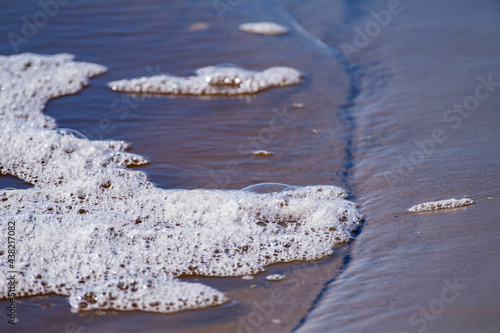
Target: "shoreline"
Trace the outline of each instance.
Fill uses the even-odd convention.
[[[500,101],[500,89],[484,81],[500,81],[497,55],[500,45],[491,38],[500,31],[500,26],[491,15],[499,6],[492,1],[483,1],[472,4],[462,1],[460,5],[446,1],[438,3],[402,3],[406,7],[359,53],[352,57],[376,78],[370,85],[379,88],[371,95],[365,90],[355,114],[358,126],[356,130],[355,188],[366,222],[361,233],[354,243],[350,266],[328,288],[319,302],[296,332],[315,332],[327,329],[342,332],[386,331],[409,332],[423,331],[456,332],[480,331],[493,333],[500,326],[496,296],[500,291],[497,278],[500,274],[497,264],[500,249],[496,240],[500,235],[493,213],[499,209],[498,194],[500,155],[497,146],[500,138],[497,133],[499,118],[495,111]],[[415,214],[407,212],[409,208],[422,202],[446,199],[468,195],[477,203],[469,207]],[[364,1],[360,6],[367,15],[352,26],[362,27],[375,18],[369,12],[384,8],[386,1]]]

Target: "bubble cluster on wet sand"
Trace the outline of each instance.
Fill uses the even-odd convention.
[[[185,77],[179,77],[171,75],[157,75],[149,77],[144,77],[132,79],[126,79],[109,82],[108,87],[114,91],[130,93],[165,94],[172,95],[193,95],[197,96],[210,95],[224,95],[229,96],[249,94],[253,94],[274,87],[283,87],[293,85],[300,84],[302,74],[298,71],[289,67],[272,67],[263,71],[250,71],[233,64],[221,64],[223,65],[205,67],[198,69],[195,76]]]
[[[74,61],[71,55],[40,56],[30,53],[0,58],[0,122],[0,172],[13,175],[36,186],[28,190],[0,190],[0,215],[1,226],[14,221],[16,228],[18,279],[17,292],[19,297],[54,293],[67,296],[74,311],[105,309],[169,312],[220,304],[228,300],[222,293],[203,284],[182,282],[177,277],[189,275],[220,276],[243,276],[263,271],[265,266],[273,263],[316,259],[332,253],[335,245],[352,239],[352,232],[358,228],[362,217],[343,189],[333,186],[316,186],[296,187],[279,184],[249,187],[246,191],[206,190],[166,190],[155,187],[144,173],[126,167],[148,163],[142,156],[127,152],[128,144],[122,141],[91,141],[76,132],[57,128],[54,119],[40,113],[49,99],[75,93],[88,84],[88,78],[103,73],[105,68],[98,65]],[[6,261],[0,260],[0,298],[7,298]],[[0,243],[0,258],[7,253],[4,243]]]
[[[244,32],[256,34],[271,35],[280,35],[285,34],[289,31],[287,28],[281,25],[271,22],[249,22],[251,23],[246,23],[239,25],[239,30]]]
[[[442,200],[439,201],[427,202],[416,205],[412,207],[407,211],[414,212],[431,211],[445,209],[456,208],[463,207],[471,205],[475,203],[472,199],[466,198],[461,198],[459,199],[455,198],[450,199]]]

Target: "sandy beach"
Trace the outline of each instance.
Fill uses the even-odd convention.
[[[353,241],[335,245],[333,254],[319,260],[272,264],[251,278],[234,277],[180,276],[181,282],[200,283],[223,293],[230,301],[218,306],[166,314],[137,311],[103,310],[73,313],[67,297],[52,294],[18,299],[18,322],[13,328],[4,317],[0,323],[1,330],[16,332],[341,332],[495,332],[499,331],[499,229],[495,213],[499,210],[500,163],[499,134],[500,76],[499,4],[491,0],[451,2],[375,0],[336,2],[317,0],[301,3],[289,0],[284,2],[242,1],[222,12],[213,4],[192,1],[167,5],[154,2],[112,1],[96,6],[88,2],[65,3],[24,43],[12,43],[8,33],[23,34],[23,17],[30,19],[43,10],[36,1],[0,6],[6,20],[0,27],[0,55],[28,52],[39,54],[73,53],[77,60],[107,66],[107,73],[90,80],[90,85],[76,94],[51,100],[42,112],[56,120],[58,127],[76,129],[92,140],[123,140],[132,144],[129,152],[147,157],[149,164],[131,169],[145,172],[152,184],[160,189],[198,189],[238,190],[257,183],[272,182],[301,186],[332,185],[345,187],[365,218]],[[192,76],[197,68],[232,62],[247,69],[261,71],[274,66],[288,66],[304,73],[302,83],[239,97],[156,96],[121,94],[106,87],[110,81],[167,73],[179,76]],[[454,209],[415,213],[407,210],[420,203],[467,196],[476,204]],[[288,28],[287,34],[272,37],[239,32],[238,25],[250,21],[272,21]],[[0,176],[0,188],[24,189],[33,187],[14,176]],[[265,278],[273,274],[284,274],[285,280],[273,281]],[[270,151],[270,155],[256,156],[258,150]],[[2,298],[0,305],[4,309],[10,300]],[[4,228],[8,217],[0,219]]]

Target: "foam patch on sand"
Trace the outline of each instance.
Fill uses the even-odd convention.
[[[197,70],[195,76],[185,77],[180,77],[169,75],[157,75],[150,77],[137,78],[128,80],[126,79],[110,82],[107,86],[114,91],[130,93],[164,94],[173,95],[194,95],[198,96],[207,95],[224,95],[228,96],[248,94],[253,94],[274,87],[284,87],[301,83],[301,73],[293,68],[285,67],[273,67],[260,72],[246,70],[236,65],[228,64],[205,67]]]
[[[274,155],[273,152],[264,150],[258,150],[253,152],[253,155],[260,156],[270,156]]]
[[[81,62],[77,63],[73,61],[74,56],[69,54],[60,54],[48,57],[44,57],[29,53],[19,55],[9,56],[0,56],[0,91],[1,95],[0,106],[0,118],[1,122],[10,121],[19,122],[19,125],[27,125],[33,127],[55,128],[55,122],[53,118],[45,116],[41,113],[49,99],[57,97],[76,93],[88,84],[88,79],[106,72],[106,68],[99,65]],[[2,124],[2,128],[9,127]]]
[[[443,209],[457,208],[471,205],[475,203],[472,199],[466,198],[461,198],[459,199],[454,198],[450,199],[431,202],[422,203],[418,205],[412,207],[407,211],[414,212],[431,211]]]
[[[239,30],[244,32],[256,34],[273,35],[280,35],[285,34],[289,31],[287,28],[281,25],[271,22],[250,22],[252,23],[247,23],[239,25]]]
[[[29,190],[0,190],[0,221],[3,228],[15,222],[16,242],[17,297],[53,293],[68,296],[74,311],[101,309],[134,310],[169,312],[204,307],[224,303],[228,299],[220,292],[203,284],[181,282],[177,277],[189,275],[220,276],[242,276],[259,272],[271,263],[316,259],[332,253],[336,244],[350,240],[362,217],[352,202],[348,201],[344,190],[334,186],[293,187],[282,184],[249,187],[243,191],[203,190],[166,190],[155,187],[143,173],[125,167],[147,163],[143,157],[125,151],[129,145],[121,141],[92,141],[72,131],[56,129],[54,120],[41,114],[44,105],[51,98],[75,93],[87,84],[87,78],[105,72],[102,66],[74,61],[71,55],[43,56],[24,54],[0,58],[0,74],[2,85],[0,93],[0,172],[14,175],[36,186]],[[0,298],[7,298],[7,241],[0,242]]]

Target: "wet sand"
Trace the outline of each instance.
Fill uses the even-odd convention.
[[[499,244],[500,229],[498,224],[500,173],[499,126],[500,84],[483,85],[492,76],[494,82],[500,82],[499,41],[500,24],[495,14],[499,9],[498,3],[491,1],[466,2],[439,1],[435,2],[401,2],[403,8],[379,34],[370,39],[370,44],[352,57],[353,61],[361,64],[368,74],[363,80],[370,89],[365,89],[354,112],[357,125],[355,132],[354,187],[367,221],[360,236],[355,241],[349,266],[329,287],[297,332],[333,331],[343,332],[498,332],[500,326],[498,297],[500,293]],[[405,211],[415,203],[469,195],[477,204],[466,208],[414,214]],[[363,1],[357,9],[366,12],[387,8],[385,1]],[[350,25],[363,28],[374,17],[366,16]],[[335,42],[354,43],[352,33]],[[458,104],[464,104],[463,111],[450,111]]]

